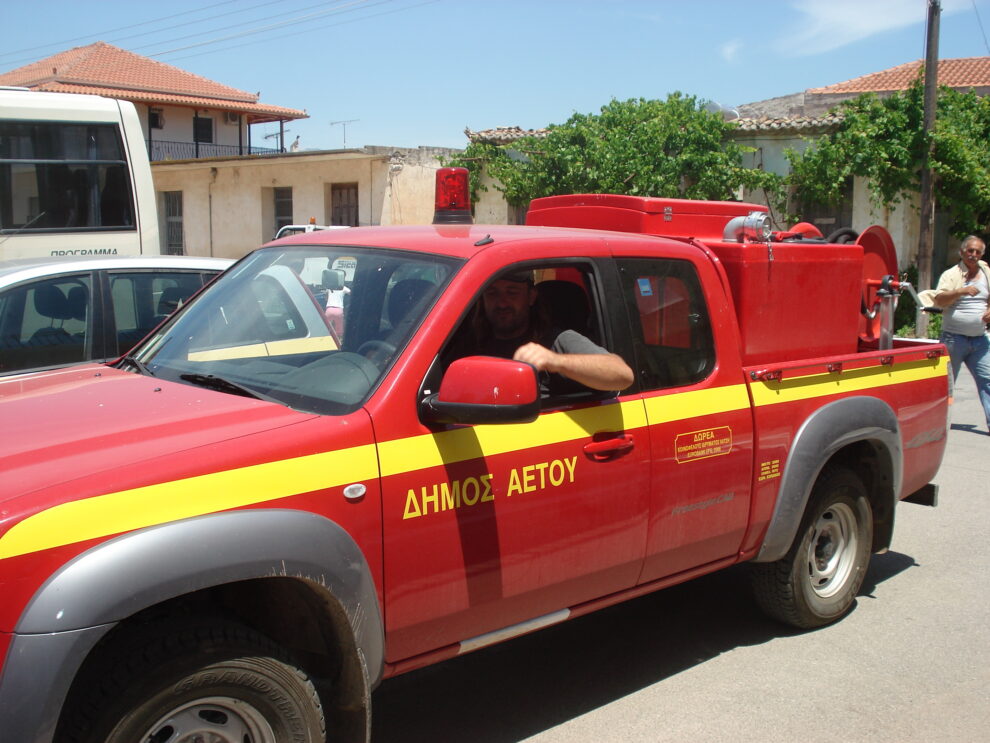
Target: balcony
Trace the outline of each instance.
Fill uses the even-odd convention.
[[[283,150],[253,146],[223,145],[209,143],[177,142],[158,140],[147,142],[149,150],[149,157],[151,161],[159,161],[206,158],[248,156],[270,156],[282,154]]]

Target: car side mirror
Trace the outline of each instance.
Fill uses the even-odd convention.
[[[443,377],[438,392],[426,396],[420,403],[420,418],[424,423],[469,424],[524,423],[536,420],[540,411],[540,398],[536,369],[529,364],[492,357],[474,356],[456,360],[450,364]]]

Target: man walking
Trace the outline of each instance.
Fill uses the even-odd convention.
[[[958,376],[961,364],[965,363],[975,380],[989,429],[990,425],[990,338],[987,334],[987,325],[990,321],[990,267],[981,259],[985,250],[985,242],[976,236],[969,236],[963,240],[960,250],[961,262],[942,273],[933,296],[933,305],[944,308],[941,340],[949,351],[953,380]]]

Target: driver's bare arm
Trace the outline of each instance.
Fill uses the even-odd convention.
[[[531,342],[519,347],[513,356],[514,360],[532,364],[537,370],[560,374],[593,389],[605,391],[622,391],[632,384],[634,376],[632,371],[622,358],[614,354],[565,354],[557,353],[539,344]]]

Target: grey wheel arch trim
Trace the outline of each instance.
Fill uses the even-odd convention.
[[[382,615],[368,565],[358,546],[341,526],[321,516],[304,511],[255,509],[207,515],[128,533],[91,548],[60,568],[39,589],[18,621],[0,680],[0,721],[21,732],[23,741],[49,741],[65,694],[83,659],[101,637],[119,621],[163,601],[217,585],[258,578],[287,577],[302,579],[322,587],[345,610],[371,691],[380,679],[384,668],[384,635]],[[42,693],[22,706],[26,688]]]
[[[774,511],[760,550],[753,562],[771,562],[781,559],[787,552],[793,542],[806,508],[812,488],[822,469],[835,453],[852,443],[869,440],[879,443],[891,458],[893,474],[892,500],[891,507],[895,504],[901,489],[903,455],[899,425],[896,414],[886,402],[873,397],[850,397],[832,402],[815,411],[799,428],[785,465]]]

